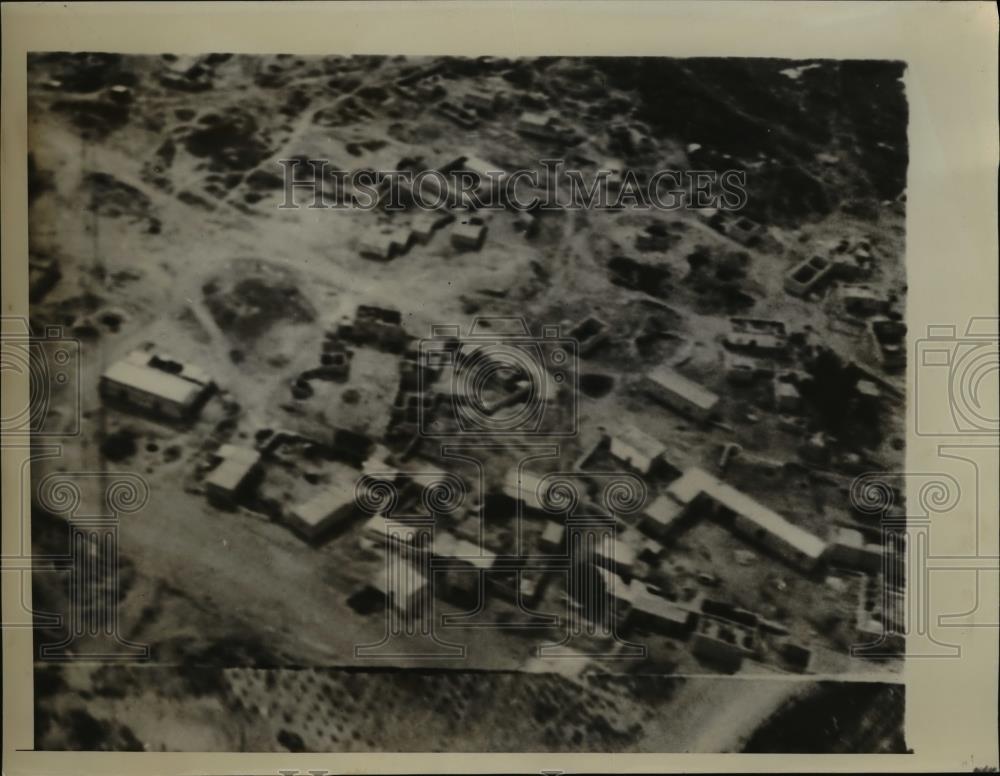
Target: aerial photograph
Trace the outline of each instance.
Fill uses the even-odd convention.
[[[625,57],[476,57],[40,52],[28,56],[29,296],[33,340],[30,485],[36,750],[247,752],[904,752],[905,506],[902,493],[869,474],[903,470],[905,452],[907,95],[905,63],[877,60]]]

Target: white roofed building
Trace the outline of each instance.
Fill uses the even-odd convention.
[[[707,421],[719,404],[719,396],[677,372],[661,366],[642,378],[641,388],[650,398],[700,422]]]

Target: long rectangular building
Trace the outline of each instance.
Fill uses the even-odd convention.
[[[642,378],[641,388],[650,398],[700,422],[707,421],[718,405],[719,397],[702,386],[677,372],[661,366]]]
[[[784,517],[745,494],[697,467],[692,467],[667,488],[667,494],[676,501],[690,508],[698,500],[707,499],[714,507],[723,509],[733,531],[750,540],[767,547],[800,569],[809,571],[819,563],[827,549],[827,543],[822,539],[789,521]]]

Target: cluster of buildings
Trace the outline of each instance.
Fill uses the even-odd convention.
[[[310,393],[301,386],[313,378],[351,380],[353,348],[372,348],[398,355],[398,380],[384,438],[370,439],[335,431],[330,439],[306,441],[336,458],[305,497],[277,505],[276,517],[307,542],[315,543],[364,519],[359,535],[368,546],[404,557],[406,573],[377,572],[366,586],[388,609],[401,614],[419,611],[433,597],[474,605],[490,594],[518,606],[545,608],[545,597],[558,575],[575,578],[577,566],[587,567],[588,590],[567,581],[568,604],[586,618],[611,618],[614,633],[652,633],[684,642],[698,659],[732,673],[748,659],[763,660],[775,642],[785,665],[804,672],[810,668],[811,649],[789,637],[788,627],[705,594],[682,602],[646,573],[676,549],[680,535],[707,519],[805,579],[818,583],[830,569],[846,570],[865,579],[854,626],[865,637],[896,623],[893,607],[879,607],[872,597],[891,550],[861,529],[844,524],[819,536],[794,517],[781,514],[703,468],[677,465],[664,442],[634,425],[603,431],[597,444],[578,459],[574,471],[584,479],[608,467],[639,476],[650,494],[633,523],[611,516],[606,540],[582,547],[574,528],[547,498],[543,474],[514,466],[484,496],[506,498],[514,514],[536,524],[531,546],[516,554],[483,545],[478,502],[462,519],[405,524],[384,513],[368,514],[366,473],[385,478],[404,506],[420,499],[427,487],[414,472],[454,476],[414,457],[412,442],[441,406],[461,402],[462,382],[453,378],[461,365],[462,343],[455,341],[451,368],[429,363],[407,332],[398,309],[363,304],[324,336],[317,367],[296,378],[303,399]],[[815,254],[793,266],[782,282],[787,293],[808,300],[836,281],[835,301],[845,315],[863,319],[882,367],[890,371],[905,363],[905,326],[892,315],[892,301],[869,286],[873,263],[871,247],[863,241],[843,241],[824,255]],[[205,372],[148,347],[129,354],[101,375],[101,395],[171,420],[192,420],[215,385]],[[723,337],[726,380],[741,385],[764,383],[782,418],[802,412],[801,375],[789,366],[790,336],[781,320],[733,316]],[[483,218],[471,212],[459,220],[444,207],[381,220],[358,237],[358,253],[368,260],[389,261],[433,240],[445,227],[455,250],[481,250],[489,230]],[[203,488],[211,503],[227,507],[248,503],[289,434],[280,433],[253,447],[224,443],[210,455]],[[434,103],[434,110],[466,130],[512,103],[503,92],[472,89],[453,95],[438,63],[399,78],[395,90],[407,98]],[[718,420],[722,401],[718,394],[674,368],[659,365],[635,380],[641,397],[704,426]],[[537,95],[538,108],[521,113],[514,128],[520,136],[543,143],[570,145],[575,135],[555,114],[545,111],[546,95]],[[434,166],[444,177],[427,179],[448,202],[453,176],[471,173],[485,186],[495,179],[496,165],[468,153]],[[767,230],[750,218],[715,215],[709,221],[716,230],[745,248],[759,245]],[[610,324],[590,314],[568,331],[585,359],[610,342]],[[203,72],[194,66],[162,76],[190,88],[201,83]],[[857,383],[862,400],[880,401],[884,385],[874,375]],[[645,140],[631,128],[619,125],[614,133],[621,147],[634,148]],[[661,251],[670,235],[649,230],[639,246]],[[524,386],[512,385],[494,405],[522,400]],[[394,457],[380,443],[407,442],[406,451]],[[618,178],[626,166],[620,159],[603,162]],[[706,586],[718,580],[705,574]]]
[[[507,497],[514,513],[541,523],[532,553],[548,559],[540,565],[521,565],[525,558],[485,548],[475,515],[435,527],[425,540],[420,531],[401,532],[389,515],[370,515],[361,533],[370,543],[391,550],[405,545],[420,585],[391,583],[379,577],[370,584],[387,606],[402,613],[429,594],[453,601],[473,601],[490,589],[501,599],[534,607],[549,588],[555,572],[564,572],[581,560],[593,568],[604,595],[614,602],[615,629],[659,634],[688,642],[693,655],[728,672],[738,670],[745,658],[760,659],[762,638],[778,637],[788,665],[808,670],[809,648],[790,642],[781,626],[705,598],[682,602],[667,596],[646,572],[670,552],[682,533],[701,520],[711,520],[759,551],[777,559],[807,579],[818,580],[831,568],[874,577],[886,564],[886,547],[863,531],[843,524],[822,538],[700,467],[681,467],[672,461],[666,444],[640,428],[627,426],[602,433],[598,442],[578,459],[575,470],[586,480],[590,473],[612,468],[637,475],[651,488],[627,541],[615,534],[574,559],[572,529],[548,500],[542,474],[515,467],[499,482],[495,495]],[[354,347],[368,347],[399,354],[399,385],[390,412],[390,438],[417,438],[420,421],[457,388],[453,378],[436,382],[437,370],[413,344],[398,310],[361,304],[353,315],[325,334],[318,369],[347,380]],[[308,442],[349,463],[334,465],[305,499],[278,507],[277,518],[311,544],[357,522],[366,513],[359,506],[366,471],[393,472],[391,486],[408,499],[418,498],[423,487],[409,470],[432,471],[437,467],[426,461],[403,463],[374,440],[337,431],[330,440]],[[173,359],[149,346],[113,364],[101,377],[101,393],[110,401],[121,401],[170,420],[192,419],[214,383],[201,369]],[[291,437],[281,432],[252,447],[223,443],[210,457],[203,488],[211,503],[225,508],[249,502],[277,451]],[[701,424],[713,420],[720,397],[677,372],[661,366],[637,381],[643,396]],[[734,353],[753,362],[764,356],[781,357],[787,349],[787,334],[780,322],[734,317],[724,344]],[[584,343],[599,343],[606,326],[596,317],[578,324]],[[793,411],[796,395],[776,388],[777,410]],[[857,622],[858,632],[884,622],[869,610]],[[572,603],[588,616],[581,593],[570,590]],[[780,370],[771,370],[776,386],[782,386]]]

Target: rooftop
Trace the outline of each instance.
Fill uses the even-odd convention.
[[[659,386],[681,397],[704,410],[711,410],[718,403],[718,398],[715,394],[689,379],[678,373],[665,367],[660,367],[649,373],[647,377]]]
[[[489,569],[493,566],[496,557],[494,553],[466,540],[457,538],[452,533],[440,532],[434,536],[433,553],[435,557],[463,561],[476,568],[483,570]]]
[[[658,496],[645,510],[645,515],[662,526],[668,526],[676,520],[684,511],[684,505],[674,498],[667,496]]]
[[[143,392],[177,404],[186,405],[192,404],[202,392],[202,386],[173,374],[147,366],[141,366],[126,359],[115,363],[105,371],[103,377],[108,380]]]
[[[779,514],[761,504],[754,499],[699,468],[693,467],[684,472],[680,478],[670,485],[667,492],[683,504],[687,504],[703,493],[733,512],[751,521],[769,533],[780,538],[799,551],[811,558],[819,558],[827,545],[822,539],[792,523]]]
[[[338,478],[322,491],[306,502],[292,507],[292,514],[297,518],[311,527],[315,527],[331,516],[340,509],[355,504],[355,481],[349,481],[345,478]]]
[[[641,459],[651,460],[663,454],[666,450],[665,445],[659,440],[631,425],[626,425],[610,435],[612,455],[617,457],[634,461]]]

